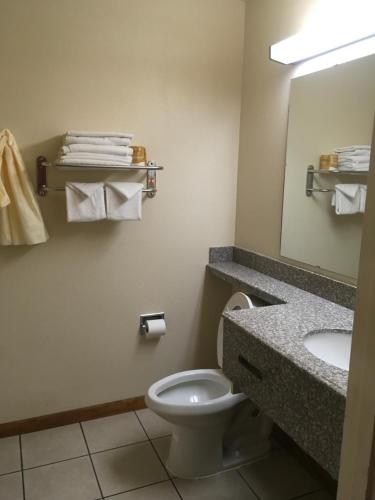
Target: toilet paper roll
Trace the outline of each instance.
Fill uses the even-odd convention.
[[[154,320],[149,320],[146,322],[146,326],[145,337],[148,338],[157,338],[162,336],[165,335],[166,331],[166,324],[164,319],[152,319]]]

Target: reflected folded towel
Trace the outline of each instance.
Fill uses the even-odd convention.
[[[70,130],[65,134],[68,136],[72,136],[81,137],[79,136],[88,137],[117,137],[124,138],[133,139],[134,135],[134,134],[130,133],[114,132],[89,131],[82,131]]]
[[[79,144],[73,144],[69,145],[62,146],[62,150],[63,154],[75,153],[80,152],[85,152],[99,154],[106,154],[124,156],[130,156],[133,154],[133,150],[127,146],[105,145]]]
[[[119,165],[129,166],[132,162],[132,156],[107,155],[103,154],[81,153],[70,154],[63,155],[58,159],[58,163],[66,164],[67,165],[72,164],[76,165],[79,164],[86,165],[90,165],[103,164],[108,166]]]
[[[339,162],[343,162],[362,163],[368,163],[369,161],[370,156],[368,155],[358,155],[340,154],[338,160]]]
[[[77,144],[82,144],[105,145],[117,145],[128,146],[132,143],[130,138],[113,137],[97,137],[75,136],[71,136],[67,135],[64,139],[64,145]]]
[[[68,182],[66,186],[67,218],[69,222],[84,222],[101,220],[106,218],[104,191],[103,183],[76,183]]]
[[[353,214],[357,213],[364,212],[365,208],[366,196],[366,186],[358,184],[337,184],[335,187],[335,193],[333,194],[331,203],[335,208],[336,214],[339,215]]]
[[[370,152],[371,150],[371,146],[369,145],[351,145],[353,146],[339,147],[334,150],[335,153],[348,153],[352,154],[357,152],[358,151],[366,151]]]
[[[338,169],[340,170],[364,172],[369,171],[369,162],[365,163],[359,163],[346,161],[344,162],[338,163]]]
[[[142,214],[142,193],[143,185],[140,183],[118,182],[106,182],[105,187],[106,194],[107,216],[108,220],[141,220]]]

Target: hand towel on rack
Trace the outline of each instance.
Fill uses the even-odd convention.
[[[106,182],[105,186],[106,196],[107,218],[110,220],[141,220],[142,202],[142,193],[143,185],[140,183],[114,182]]]
[[[345,215],[358,213],[364,211],[363,192],[359,184],[336,184],[335,187],[335,192],[332,197],[332,201],[331,203],[335,208],[337,215]]]
[[[130,133],[114,132],[89,131],[81,131],[69,130],[71,131],[67,131],[66,135],[79,137],[83,136],[84,137],[117,137],[124,138],[133,139],[134,135],[134,134]]]
[[[67,135],[64,139],[64,145],[77,144],[82,144],[105,145],[113,145],[128,146],[132,143],[130,138],[114,137],[93,137],[77,136],[73,136]]]
[[[46,230],[38,204],[36,200],[20,153],[13,135],[9,130],[5,129],[0,132],[0,245],[32,245],[42,243],[48,241],[48,234]]]
[[[104,191],[104,187],[103,183],[79,183],[67,182],[66,187],[67,216],[68,222],[85,222],[101,220],[106,218]]]
[[[105,145],[81,144],[70,144],[72,145],[62,146],[62,152],[65,154],[81,152],[86,152],[91,153],[116,155],[125,156],[132,156],[133,150],[127,146]]]

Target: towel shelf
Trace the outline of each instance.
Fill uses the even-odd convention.
[[[146,166],[132,165],[124,165],[98,166],[92,165],[88,166],[78,165],[68,165],[57,162],[51,163],[43,156],[39,156],[36,161],[37,183],[36,193],[40,196],[46,196],[48,192],[59,191],[65,191],[65,187],[49,187],[47,180],[47,171],[48,167],[54,166],[60,170],[69,171],[108,171],[137,171],[139,170],[147,172],[147,187],[142,190],[148,197],[153,198],[157,194],[156,183],[156,171],[165,169],[163,168],[165,167],[156,165],[152,162],[148,162]]]
[[[306,188],[305,190],[306,196],[311,197],[314,192],[326,193],[327,192],[334,192],[334,189],[318,188],[314,188],[314,175],[320,174],[337,175],[353,175],[358,176],[368,175],[368,171],[354,171],[334,169],[334,170],[315,169],[311,164],[307,169],[306,180]]]

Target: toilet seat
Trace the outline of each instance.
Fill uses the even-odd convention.
[[[168,413],[172,415],[198,415],[211,414],[231,407],[236,403],[246,398],[245,394],[233,394],[231,383],[220,370],[210,369],[200,369],[180,372],[164,378],[156,382],[150,387],[146,396],[146,404],[151,407],[157,412]]]

